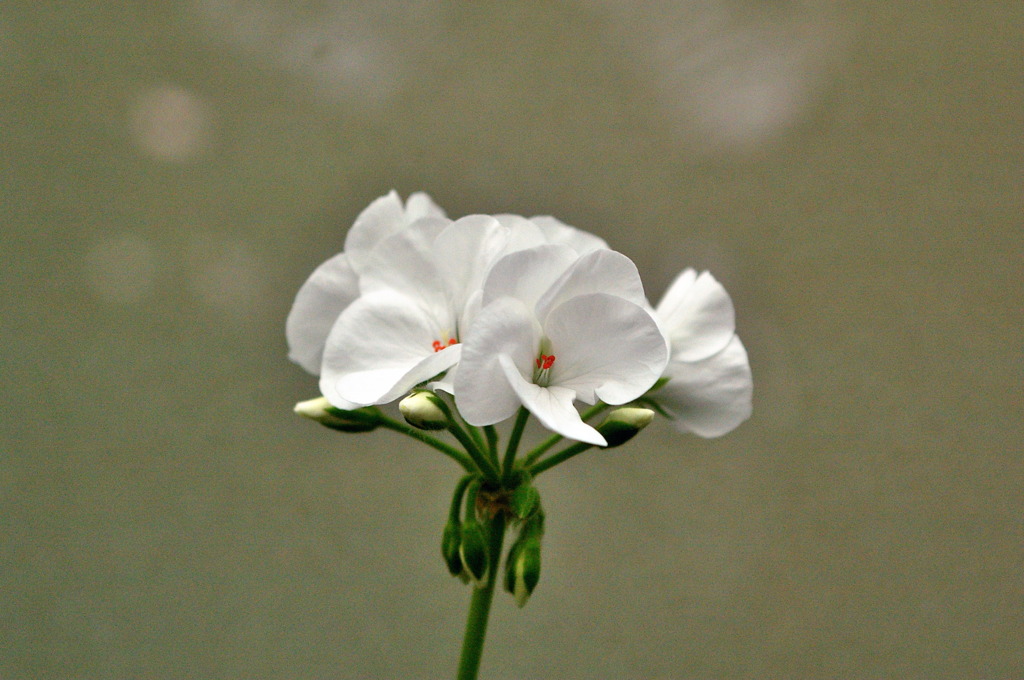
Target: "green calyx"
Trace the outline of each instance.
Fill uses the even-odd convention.
[[[534,515],[540,509],[540,493],[533,485],[531,475],[524,470],[518,470],[515,485],[508,497],[508,507],[514,517],[520,520],[524,520]]]
[[[519,608],[525,605],[539,581],[541,566],[541,543],[544,532],[544,514],[542,509],[538,506],[530,517],[522,523],[518,537],[510,549],[506,559],[503,584],[506,591],[513,595]]]
[[[413,392],[399,403],[399,409],[406,421],[416,428],[430,431],[447,429],[451,423],[443,403],[439,397],[432,392],[423,390]]]
[[[344,410],[333,407],[324,396],[297,403],[294,408],[295,413],[315,421],[329,428],[348,433],[358,433],[371,431],[379,426],[381,413],[377,407],[365,407],[354,410]]]
[[[458,521],[450,520],[445,525],[442,537],[441,550],[444,561],[450,574],[454,576],[460,576],[463,572],[463,564],[460,553],[462,529],[461,525]]]
[[[627,442],[652,421],[655,413],[652,409],[633,407],[623,407],[612,411],[607,418],[597,429],[608,442],[606,448],[614,448]]]
[[[479,586],[483,584],[488,570],[489,562],[487,552],[487,540],[483,526],[478,522],[474,520],[462,523],[460,535],[459,557],[466,572]]]

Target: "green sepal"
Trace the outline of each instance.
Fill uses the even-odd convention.
[[[597,429],[608,442],[606,448],[614,448],[627,442],[651,422],[655,414],[651,409],[632,407],[622,407],[611,412],[608,417]]]
[[[399,402],[399,409],[406,421],[411,425],[419,429],[430,431],[448,429],[450,422],[446,407],[441,400],[435,393],[425,390],[417,390]]]
[[[539,537],[530,536],[518,542],[520,547],[515,553],[515,558],[507,572],[511,572],[511,586],[510,591],[514,596],[517,606],[521,608],[525,605],[539,581],[541,566],[541,545]]]
[[[486,576],[488,568],[487,541],[484,529],[478,521],[466,521],[462,524],[459,554],[465,570],[474,581],[481,584]]]
[[[523,522],[518,539],[519,543],[529,538],[538,539],[543,538],[545,525],[545,516],[543,510],[538,508],[537,512]]]
[[[674,419],[672,415],[665,410],[654,398],[644,396],[632,403],[635,405],[651,409],[661,416],[670,419]]]
[[[522,544],[522,540],[517,540],[512,545],[506,558],[503,583],[504,588],[509,594],[514,594],[515,582],[515,564],[517,556]]]
[[[315,421],[329,428],[348,433],[355,433],[371,431],[379,425],[381,415],[379,409],[373,406],[350,410],[344,410],[333,407],[323,396],[297,403],[294,408],[295,413]]]
[[[372,431],[378,427],[379,421],[378,417],[380,412],[376,407],[365,407],[351,411],[332,408],[327,409],[330,416],[336,418],[329,421],[325,420],[320,421],[325,427],[348,433],[359,433]]]
[[[461,536],[461,527],[459,522],[450,520],[445,525],[442,538],[441,551],[449,573],[454,576],[459,576],[463,571],[463,565],[460,554]]]
[[[538,490],[527,481],[514,489],[510,495],[509,500],[509,506],[514,515],[521,519],[525,519],[535,513],[540,504],[540,495]]]

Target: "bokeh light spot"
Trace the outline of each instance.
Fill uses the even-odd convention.
[[[179,163],[194,159],[209,148],[211,132],[211,111],[209,105],[197,95],[179,86],[165,85],[155,87],[143,93],[134,104],[131,111],[130,127],[134,141],[145,154],[155,159]]]

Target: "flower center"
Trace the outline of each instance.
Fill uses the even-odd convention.
[[[541,353],[539,357],[535,359],[534,383],[540,386],[547,386],[550,380],[549,375],[550,370],[557,358],[553,355],[549,355]]]
[[[443,340],[437,340],[433,341],[432,345],[434,352],[439,352],[447,347],[454,345],[458,343],[457,339],[453,338],[448,338],[446,342]]]

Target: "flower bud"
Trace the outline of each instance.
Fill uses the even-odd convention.
[[[655,414],[653,410],[635,407],[623,407],[612,411],[607,418],[597,429],[605,438],[608,443],[606,448],[614,448],[627,442],[652,421]]]
[[[442,538],[441,551],[447,567],[451,575],[458,576],[463,573],[463,564],[460,556],[461,534],[461,528],[459,523],[454,520],[449,520],[445,525]]]
[[[378,410],[374,407],[367,407],[349,411],[338,409],[332,406],[324,396],[297,403],[294,408],[295,413],[318,422],[327,427],[349,433],[367,432],[376,428],[378,424]]]
[[[518,485],[510,495],[509,504],[511,510],[515,516],[521,519],[527,518],[539,507],[540,501],[540,495],[536,488],[529,483]]]
[[[439,397],[432,392],[420,390],[413,393],[402,400],[399,404],[399,408],[406,421],[413,426],[425,430],[439,430],[447,428],[449,424],[448,416],[442,408]]]
[[[510,551],[506,567],[506,578],[505,587],[512,593],[517,604],[520,608],[525,605],[536,586],[539,580],[541,565],[541,544],[539,538],[531,536],[517,542]]]
[[[510,594],[514,594],[515,588],[515,563],[523,542],[522,540],[516,540],[511,547],[506,558],[503,585],[504,589]]]
[[[478,585],[482,584],[488,569],[488,559],[485,532],[479,522],[472,520],[463,523],[461,531],[461,543],[459,549],[459,554],[463,566],[468,574]]]

